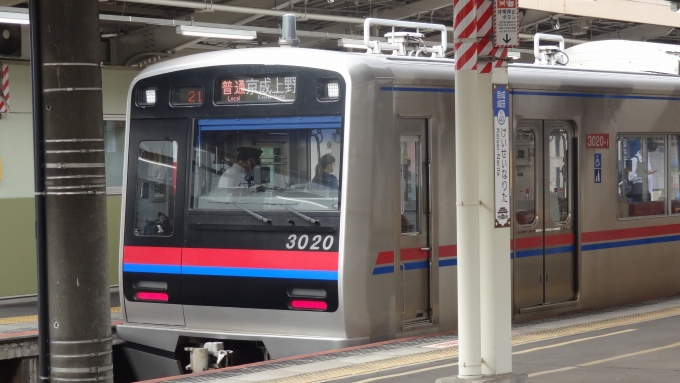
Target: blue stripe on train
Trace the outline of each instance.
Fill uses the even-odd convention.
[[[675,235],[671,236],[659,237],[646,238],[630,240],[611,242],[598,243],[590,244],[586,244],[582,245],[582,251],[588,251],[615,248],[633,246],[648,244],[661,243],[669,242],[680,241],[680,235]]]
[[[454,266],[458,265],[457,264],[457,258],[450,258],[446,259],[440,259],[439,262],[439,267]]]
[[[406,270],[423,269],[428,267],[429,263],[428,261],[423,261],[419,262],[408,263],[404,265]],[[391,265],[387,266],[374,267],[372,275],[376,275],[392,273],[394,272],[394,266]],[[446,258],[448,259],[439,260],[439,267],[456,266],[457,264],[457,258]]]
[[[200,119],[198,123],[200,131],[220,131],[243,130],[259,130],[264,129],[268,130],[283,129],[335,129],[342,128],[342,116],[297,116],[295,117],[257,118],[206,119]]]
[[[278,269],[237,268],[227,267],[186,266],[182,266],[182,273],[186,275],[227,276],[244,277],[277,278],[286,279],[330,280],[338,280],[338,272],[334,271],[304,270]]]
[[[455,93],[455,89],[451,88],[436,88],[414,87],[400,87],[397,86],[393,87],[381,87],[380,90],[383,91],[396,91],[417,92],[421,92],[442,93]]]
[[[521,258],[535,256],[540,256],[544,254],[543,249],[539,248],[540,249],[524,250],[516,251],[515,254],[516,258]],[[574,251],[574,245],[566,245],[568,246],[563,246],[550,248],[546,249],[545,254],[546,255],[563,253],[572,252]]]
[[[372,276],[373,275],[386,274],[395,272],[394,271],[394,266],[392,265],[390,265],[388,266],[375,267],[373,270]]]
[[[154,273],[163,274],[181,274],[182,267],[178,265],[167,265],[145,264],[123,264],[123,271],[126,272]]]
[[[557,92],[535,91],[511,90],[510,93],[514,95],[546,96],[559,97],[595,98],[602,99],[630,99],[651,100],[680,101],[680,97],[658,96],[637,95],[633,94],[628,95],[616,94],[606,94],[584,93],[573,93]]]

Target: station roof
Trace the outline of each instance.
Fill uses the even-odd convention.
[[[115,66],[144,66],[166,59],[209,50],[249,48],[277,45],[281,20],[279,13],[292,11],[300,15],[297,26],[302,47],[339,50],[338,39],[361,39],[363,34],[362,19],[372,17],[437,23],[451,26],[453,17],[452,0],[124,0],[99,0],[103,62]],[[533,45],[532,36],[536,33],[562,34],[570,44],[607,39],[622,39],[680,45],[680,13],[672,11],[670,2],[658,0],[519,0],[522,43],[518,50],[532,59]],[[257,32],[256,40],[230,40],[180,35],[175,31],[178,24],[220,28],[252,30]],[[0,0],[1,11],[26,12],[26,0]],[[382,29],[376,32],[381,36],[388,30]],[[269,14],[263,16],[258,10]],[[226,11],[225,6],[233,7]]]

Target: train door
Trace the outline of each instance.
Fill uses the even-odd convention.
[[[514,162],[514,211],[515,215],[513,280],[515,305],[521,309],[570,301],[574,299],[576,286],[575,281],[576,254],[575,237],[573,164],[574,160],[574,135],[572,123],[564,121],[534,121],[520,121],[515,133]]]
[[[401,276],[400,282],[402,286],[402,325],[412,326],[416,323],[430,323],[430,275],[431,263],[429,193],[429,171],[430,155],[427,130],[427,120],[421,119],[399,119],[400,140],[399,144],[400,212],[400,248],[399,269]]]
[[[171,325],[185,325],[182,302],[181,258],[182,254],[186,155],[187,141],[190,119],[153,119],[149,120],[132,120],[130,124],[127,183],[125,207],[123,262],[122,267],[122,281],[127,321],[132,322]]]

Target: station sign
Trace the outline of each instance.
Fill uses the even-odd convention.
[[[517,47],[519,43],[518,0],[494,0],[493,15],[494,47],[500,48]]]
[[[609,149],[609,133],[599,133],[597,134],[586,134],[586,149]]]
[[[501,228],[510,227],[511,223],[510,214],[510,200],[511,196],[510,185],[510,127],[508,97],[508,90],[506,86],[502,85],[493,85],[493,94],[494,128],[493,130],[494,138],[494,211],[495,228]]]

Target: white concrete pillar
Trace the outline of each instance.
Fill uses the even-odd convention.
[[[478,171],[477,161],[478,135],[476,96],[477,91],[476,70],[459,70],[456,74],[456,98],[455,102],[456,114],[456,188],[457,210],[457,259],[458,289],[458,326],[459,348],[459,378],[471,378],[481,376],[480,291],[479,228],[479,213],[480,209]]]
[[[484,376],[508,373],[512,371],[511,344],[511,274],[510,251],[510,228],[494,228],[494,130],[492,74],[478,74],[478,117],[480,128],[478,132],[479,142],[479,178],[481,206],[479,223],[481,284],[480,288],[481,298],[481,354],[483,361],[481,371]],[[494,84],[507,84],[507,68],[496,68],[494,72]]]
[[[475,0],[453,0],[454,10],[454,43],[456,64],[455,83],[456,90],[455,108],[456,192],[457,218],[457,247],[459,366],[459,377],[464,379],[481,377],[480,294],[479,231],[479,188],[477,158],[477,100],[477,52],[476,9]]]

